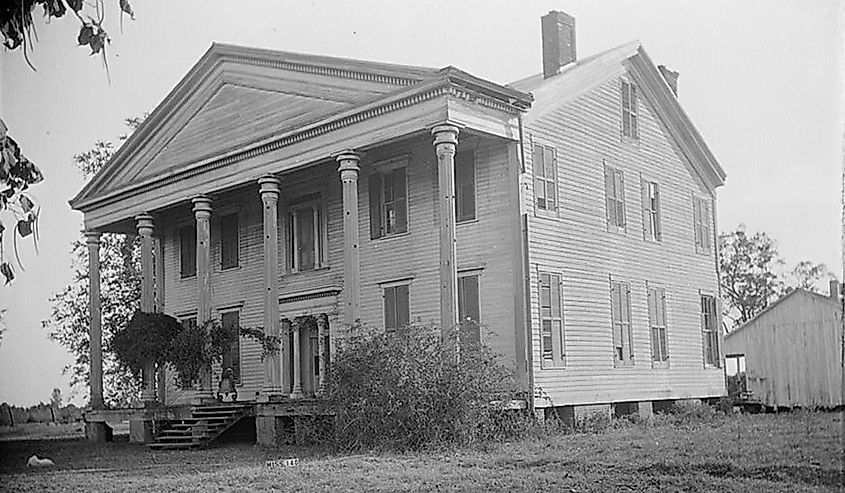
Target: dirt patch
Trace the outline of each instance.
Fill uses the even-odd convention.
[[[726,462],[706,462],[693,464],[657,463],[640,468],[639,472],[649,475],[663,475],[678,476],[697,473],[703,473],[713,477],[754,479],[775,482],[802,483],[807,485],[831,487],[840,487],[845,486],[845,471],[812,466],[777,465],[747,468],[736,466]]]

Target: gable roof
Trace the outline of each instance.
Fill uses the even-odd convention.
[[[181,174],[201,172],[202,166],[217,158],[231,162],[250,153],[263,152],[280,143],[301,139],[323,132],[356,122],[389,109],[401,99],[405,104],[413,104],[418,94],[429,93],[441,87],[457,87],[492,100],[499,108],[524,109],[531,105],[531,97],[523,92],[478,78],[450,66],[440,69],[311,55],[214,43],[141,125],[119,149],[107,165],[89,181],[70,203],[74,209],[88,210],[104,200],[112,200],[166,179],[173,179]],[[214,139],[209,139],[210,129],[214,130]]]
[[[828,304],[842,312],[843,308],[842,302],[831,297],[800,288],[795,288],[780,298],[747,321],[742,325],[729,333],[725,337],[726,339],[739,333],[747,328],[760,318],[772,311],[787,300],[800,295],[812,299]]]
[[[513,82],[508,86],[531,93],[535,96],[535,102],[525,118],[526,123],[537,121],[549,112],[582,95],[621,71],[628,70],[633,74],[643,96],[648,98],[660,118],[696,172],[713,188],[723,185],[726,175],[700,134],[678,102],[677,98],[647,54],[639,41],[633,41],[582,59],[562,67],[557,75],[547,78],[541,73]]]

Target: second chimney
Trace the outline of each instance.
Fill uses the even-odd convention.
[[[666,81],[672,91],[677,98],[678,92],[678,81],[679,73],[675,71],[670,70],[664,65],[659,65],[658,68],[663,77]]]
[[[838,301],[840,298],[840,284],[837,280],[833,279],[829,281],[829,289],[830,291],[829,296],[833,299]]]
[[[576,60],[576,42],[575,19],[566,13],[557,11],[551,11],[541,18],[543,61],[543,68],[544,78],[549,78],[559,73],[560,68]]]

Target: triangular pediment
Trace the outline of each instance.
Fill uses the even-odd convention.
[[[150,180],[164,177],[201,161],[241,149],[261,141],[379,100],[437,75],[434,69],[299,54],[215,44],[157,107],[143,124],[123,145],[111,160],[71,202],[77,204],[119,192]]]

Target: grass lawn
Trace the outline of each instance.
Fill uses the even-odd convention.
[[[652,425],[619,422],[603,433],[549,433],[511,443],[494,444],[477,451],[467,449],[400,454],[337,455],[317,449],[289,448],[270,449],[249,445],[230,445],[199,451],[152,452],[145,447],[121,442],[94,445],[80,440],[0,441],[0,490],[5,491],[252,491],[544,491],[548,492],[621,491],[841,491],[845,486],[843,469],[845,413],[796,413],[721,416],[701,422],[688,423],[661,417]],[[29,471],[24,464],[32,453],[55,460],[56,468]],[[267,469],[265,460],[296,456],[300,458],[300,465],[281,469]]]

